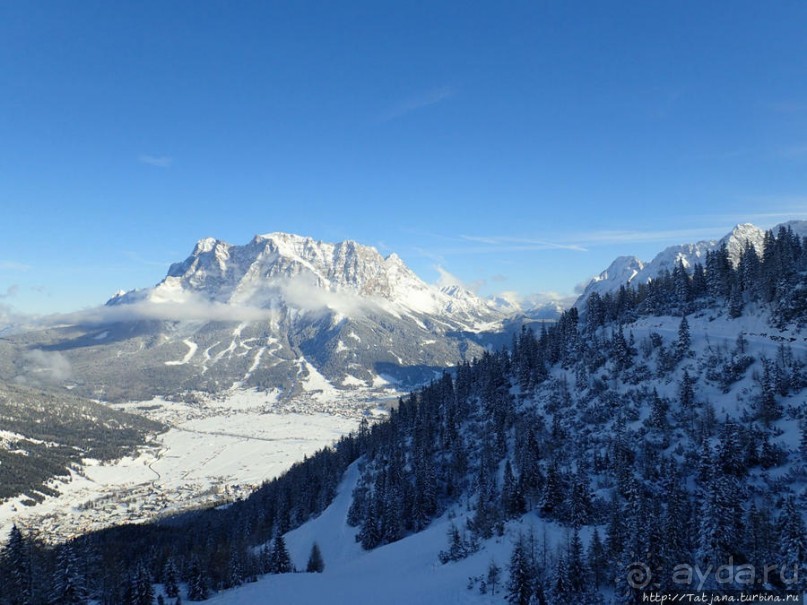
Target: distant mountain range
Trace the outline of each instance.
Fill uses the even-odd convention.
[[[192,396],[193,392],[220,393],[235,388],[256,388],[274,393],[280,401],[303,397],[325,400],[335,391],[404,389],[427,381],[458,361],[476,358],[486,349],[502,347],[524,323],[555,320],[564,309],[558,302],[534,301],[526,304],[504,297],[485,299],[458,285],[440,287],[423,282],[397,255],[382,256],[376,249],[351,241],[328,243],[284,232],[255,236],[247,245],[234,245],[210,237],[199,241],[188,258],[169,267],[166,277],[152,288],[119,292],[102,308],[50,328],[5,334],[0,340],[0,379],[68,386],[78,394],[108,401]],[[647,264],[635,257],[620,257],[587,285],[576,305],[593,293],[615,292],[625,284],[645,282],[682,262],[686,268],[703,261],[707,252],[726,244],[731,259],[737,259],[748,241],[761,253],[766,232],[750,224],[739,225],[722,239],[669,247]],[[807,234],[807,220],[783,224],[799,234]]]
[[[737,225],[721,239],[671,246],[660,252],[649,262],[645,262],[634,256],[622,256],[614,260],[611,265],[588,283],[575,305],[580,306],[594,291],[600,295],[617,292],[621,287],[630,283],[646,283],[665,271],[671,271],[680,263],[688,269],[699,263],[703,264],[707,253],[718,249],[725,243],[731,263],[736,264],[747,243],[751,244],[761,257],[766,230],[747,223]],[[781,227],[792,229],[794,233],[800,236],[807,236],[807,221],[790,221],[772,228],[774,234]]]
[[[195,391],[215,393],[235,387],[275,390],[281,400],[336,389],[366,389],[422,383],[457,361],[480,355],[486,346],[498,342],[509,315],[496,305],[459,286],[439,287],[424,283],[394,254],[384,257],[373,248],[349,241],[334,244],[283,233],[270,233],[239,247],[210,237],[199,241],[188,259],[170,266],[166,277],[152,288],[117,293],[95,317],[84,317],[74,325],[18,334],[0,343],[0,369],[11,378],[51,376],[45,367],[31,371],[10,361],[16,356],[9,349],[41,349],[41,362],[58,362],[70,372],[61,372],[58,381],[82,394],[106,400],[143,399],[157,395],[176,396]]]

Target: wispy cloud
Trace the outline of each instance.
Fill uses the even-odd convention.
[[[4,260],[0,260],[0,270],[17,271],[27,271],[31,269],[31,266],[27,264],[14,261]]]
[[[497,254],[520,252],[560,251],[590,252],[592,248],[617,244],[663,243],[682,243],[716,239],[725,235],[734,223],[755,220],[792,219],[807,215],[807,213],[788,212],[740,217],[723,218],[718,225],[672,229],[656,229],[652,228],[630,229],[595,230],[557,234],[552,238],[491,235],[461,235],[450,237],[439,236],[440,245],[416,247],[416,253],[423,257],[431,258],[441,265],[445,265],[445,258],[450,256]]]
[[[652,229],[630,230],[598,230],[580,233],[573,235],[572,239],[586,246],[606,245],[618,243],[647,243],[669,241],[688,242],[705,239],[711,239],[724,235],[727,230],[725,226],[705,227],[664,230]]]
[[[0,293],[0,299],[10,298],[16,296],[18,293],[20,288],[18,284],[13,284],[7,288],[5,293]]]
[[[319,314],[334,312],[343,315],[352,315],[377,305],[376,300],[350,292],[324,290],[305,275],[295,277],[270,280],[241,302],[221,302],[209,300],[202,296],[189,292],[174,300],[136,300],[120,304],[98,306],[70,313],[65,313],[29,318],[40,326],[76,325],[80,324],[99,325],[120,322],[146,320],[169,321],[270,321],[279,319],[278,310],[260,305],[262,301],[283,299],[291,306],[304,312]]]
[[[72,377],[72,368],[68,359],[60,353],[35,349],[24,353],[21,360],[22,364],[21,373],[15,377],[15,382],[26,384],[35,384],[48,383],[59,384]]]
[[[574,243],[564,243],[554,242],[542,239],[526,238],[507,236],[477,236],[461,235],[460,238],[464,240],[488,245],[494,247],[500,247],[531,250],[547,250],[551,249],[581,251],[583,252],[588,251],[583,247]]]
[[[173,162],[173,158],[166,156],[158,156],[143,154],[138,157],[138,161],[144,164],[160,168],[168,168],[172,166]]]
[[[456,93],[455,89],[449,86],[444,86],[424,93],[407,98],[388,108],[379,115],[378,122],[388,122],[402,117],[406,115],[419,110],[442,102],[454,96]]]

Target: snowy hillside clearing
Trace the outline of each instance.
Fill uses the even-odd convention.
[[[255,605],[268,602],[301,605],[354,605],[358,603],[373,603],[379,605],[429,605],[502,603],[506,570],[513,544],[520,532],[526,535],[532,530],[537,541],[542,542],[545,537],[550,548],[565,538],[564,530],[533,515],[529,515],[507,525],[505,535],[486,541],[480,551],[464,560],[443,565],[438,561],[438,553],[447,547],[447,534],[452,522],[458,526],[464,525],[467,511],[459,510],[453,520],[447,515],[435,521],[425,530],[400,541],[369,551],[364,551],[355,539],[357,529],[347,525],[346,518],[359,473],[358,462],[351,465],[346,473],[333,502],[321,515],[287,534],[285,540],[296,569],[304,569],[314,541],[320,548],[325,565],[322,574],[298,573],[264,576],[258,582],[220,593],[207,601],[213,605]],[[476,584],[471,591],[466,589],[470,577],[485,576],[492,560],[502,569],[502,584],[496,588],[496,594],[480,595]]]

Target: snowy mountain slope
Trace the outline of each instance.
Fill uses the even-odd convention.
[[[357,530],[345,522],[352,499],[351,495],[359,476],[358,463],[354,463],[348,470],[331,505],[319,516],[287,534],[285,540],[292,560],[298,570],[304,570],[313,544],[320,546],[325,566],[323,573],[286,574],[265,576],[255,583],[215,595],[208,601],[212,604],[231,605],[252,605],[271,601],[299,605],[353,605],[357,603],[376,603],[380,605],[432,605],[478,603],[501,603],[504,581],[496,589],[496,594],[480,595],[476,586],[471,590],[465,589],[469,577],[484,577],[492,560],[504,570],[513,544],[519,532],[526,533],[532,528],[538,536],[545,526],[539,518],[530,515],[508,525],[505,535],[485,542],[479,552],[462,561],[443,566],[438,559],[439,552],[446,548],[446,536],[452,523],[462,525],[469,513],[460,508],[452,519],[444,517],[431,524],[429,528],[404,540],[370,551],[364,551],[355,540]],[[564,541],[564,532],[553,524],[547,524],[553,546]]]
[[[738,224],[721,239],[672,246],[664,250],[654,257],[652,261],[646,263],[635,257],[619,257],[604,271],[590,281],[575,304],[581,308],[584,302],[594,291],[601,295],[617,292],[621,286],[631,283],[646,283],[666,270],[671,272],[679,263],[689,269],[697,263],[703,264],[707,253],[718,249],[725,244],[727,248],[730,262],[736,265],[747,243],[751,244],[760,256],[763,254],[765,231],[751,224]],[[801,237],[807,234],[807,221],[789,221],[771,229],[775,234],[780,227],[790,227],[796,235]]]
[[[13,335],[5,344],[14,350],[0,356],[0,374],[14,380],[21,370],[11,360],[24,349],[40,349],[61,357],[70,368],[70,376],[61,382],[86,395],[112,401],[184,396],[193,391],[217,393],[236,387],[278,390],[287,401],[303,394],[332,389],[374,389],[391,381],[410,385],[424,382],[445,366],[481,353],[488,341],[484,333],[501,331],[506,316],[491,304],[459,286],[440,288],[424,283],[394,254],[384,257],[373,248],[350,241],[333,244],[281,232],[257,236],[247,244],[239,247],[211,238],[200,240],[187,260],[171,265],[166,276],[156,287],[117,294],[91,318],[79,315],[71,325]]]
[[[579,300],[583,300],[595,292],[602,295],[608,292],[614,292],[618,290],[620,286],[630,283],[640,274],[646,265],[639,259],[633,256],[626,256],[615,259],[609,267],[589,282]]]

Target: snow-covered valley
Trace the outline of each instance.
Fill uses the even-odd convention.
[[[344,394],[330,393],[329,406],[314,398],[322,397],[322,391],[311,392],[308,397],[278,404],[276,393],[236,390],[215,398],[205,398],[189,403],[159,399],[114,405],[119,409],[148,417],[170,427],[166,432],[152,436],[148,444],[135,455],[108,462],[90,459],[71,470],[69,478],[54,479],[50,485],[61,494],[34,506],[24,505],[27,497],[23,495],[0,504],[0,535],[4,540],[12,524],[36,530],[42,539],[51,542],[60,542],[88,532],[120,524],[147,522],[168,515],[196,508],[221,504],[249,495],[260,484],[277,476],[293,464],[357,428],[360,417],[385,415],[384,406],[398,394],[394,388],[380,388],[371,392]]]

